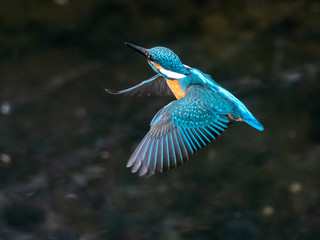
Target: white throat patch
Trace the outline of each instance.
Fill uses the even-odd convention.
[[[164,69],[165,68],[160,68],[159,71],[163,74],[167,76],[172,79],[180,79],[186,77],[186,75],[178,73],[168,70]]]

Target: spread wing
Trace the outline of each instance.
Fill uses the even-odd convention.
[[[173,96],[173,94],[166,82],[165,78],[163,77],[159,74],[157,74],[149,79],[144,81],[137,85],[127,89],[118,91],[115,90],[105,89],[108,93],[113,94],[119,94],[136,95],[140,96],[144,95],[148,95],[148,96],[152,95],[156,95],[160,96],[165,95],[169,95]]]
[[[151,128],[134,152],[128,162],[126,167],[132,167],[132,172],[139,172],[139,176],[146,175],[150,176],[158,172],[162,172],[180,165],[187,160],[196,151],[205,146],[219,135],[228,127],[229,121],[227,114],[231,111],[231,107],[216,91],[206,89],[198,85],[192,85],[187,88],[185,97],[179,100],[175,100],[163,108],[156,114],[151,123]]]

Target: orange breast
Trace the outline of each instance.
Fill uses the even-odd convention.
[[[185,96],[185,92],[183,91],[182,90],[180,85],[178,81],[176,80],[170,80],[166,79],[168,85],[171,90],[177,99],[180,99],[184,97]],[[160,71],[161,68],[162,70],[162,67],[154,62],[152,61],[150,61],[157,70]]]
[[[180,85],[178,81],[176,80],[170,80],[166,79],[168,85],[171,90],[177,99],[180,99],[184,97],[185,96],[185,92],[183,91],[182,90]]]

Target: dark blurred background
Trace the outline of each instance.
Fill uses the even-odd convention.
[[[320,50],[320,1],[230,1],[190,0],[186,1],[64,0],[0,0],[0,230],[0,240],[56,240],[140,239],[165,240],[195,239],[252,240],[313,240],[320,239]],[[188,163],[178,168],[150,178],[139,178],[124,167],[135,147],[147,132],[153,115],[173,99],[165,97],[145,97],[109,96],[103,88],[124,89],[155,75],[143,57],[123,45],[124,40],[149,48],[158,45],[169,47],[177,53],[184,63],[212,75],[215,80],[242,100],[265,127],[265,131],[260,132],[242,123],[232,124],[226,132],[213,143],[193,156]]]

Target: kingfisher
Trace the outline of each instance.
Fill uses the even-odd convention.
[[[179,57],[171,50],[165,47],[158,46],[148,49],[129,43],[125,42],[126,45],[145,56],[150,66],[157,73],[152,78],[144,81],[137,85],[127,89],[118,91],[105,89],[109,94],[148,95],[173,95],[176,99],[158,111],[151,121],[149,131],[137,147],[131,156],[127,164],[133,173],[139,172],[139,176],[145,175],[149,176],[169,170],[182,164],[188,160],[191,155],[215,139],[224,131],[226,130],[231,121],[238,121],[246,123],[262,132],[264,128],[241,101],[228,91],[215,82],[210,76],[195,68],[190,67],[182,63]]]

